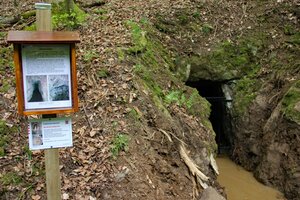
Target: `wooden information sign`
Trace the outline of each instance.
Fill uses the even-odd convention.
[[[80,41],[78,33],[74,32],[26,31],[10,31],[8,34],[7,41],[14,44],[14,58],[16,77],[16,81],[18,105],[18,110],[19,114],[24,115],[53,114],[72,113],[78,111],[78,98],[76,72],[75,43]]]

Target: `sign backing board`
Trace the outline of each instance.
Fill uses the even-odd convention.
[[[14,44],[14,59],[16,75],[16,81],[18,104],[18,110],[19,114],[26,115],[51,114],[59,114],[70,113],[78,111],[78,97],[76,72],[75,43],[80,42],[78,33],[74,32],[67,32],[21,31],[9,31],[7,41]]]
[[[22,45],[23,80],[24,94],[25,110],[32,109],[39,109],[58,108],[62,107],[71,108],[72,106],[71,81],[70,60],[70,48],[68,44],[56,44],[45,45],[41,44],[37,45],[27,45]]]
[[[30,150],[35,150],[55,148],[70,147],[74,146],[73,145],[72,138],[72,123],[71,118],[50,118],[46,119],[37,119],[29,120],[28,129],[29,142],[29,146]]]

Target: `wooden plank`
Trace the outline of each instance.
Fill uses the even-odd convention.
[[[49,110],[45,109],[41,110],[26,110],[22,112],[22,114],[27,116],[32,115],[50,114],[70,114],[78,111],[78,107],[77,109],[73,108],[63,108],[59,109],[53,109]]]
[[[14,61],[15,65],[16,83],[17,94],[18,106],[18,112],[19,114],[23,114],[24,106],[23,84],[22,71],[20,52],[20,45],[18,44],[14,44]]]
[[[79,34],[76,32],[62,32],[42,31],[9,31],[7,38],[7,42],[11,43],[26,44],[35,44],[37,43],[42,44],[46,43],[47,44],[68,43],[79,43],[80,41]]]
[[[47,199],[50,200],[61,200],[61,182],[60,178],[59,161],[59,149],[49,149],[45,150],[45,152],[46,179],[47,195]]]
[[[45,160],[46,176],[47,198],[49,200],[61,200],[61,183],[59,165],[59,149],[49,149],[45,150]],[[37,13],[39,13],[39,15],[37,15],[37,27],[39,31],[52,31],[51,20],[51,6],[49,6],[49,9],[37,9]],[[43,38],[48,39],[53,39],[58,37],[53,37],[53,33],[52,32],[32,32],[34,33],[29,33],[27,36],[28,37],[25,41],[29,41],[33,39],[34,38],[30,38],[36,33],[37,34],[35,40],[35,42],[38,38],[39,40],[43,39],[44,40]],[[22,43],[24,43],[23,39],[25,39],[26,34],[15,33],[16,34],[12,34],[13,38],[17,38],[15,37],[18,36],[23,40]],[[48,112],[49,115],[44,115],[41,117],[46,118],[52,117],[53,116],[49,114],[55,114],[56,117],[56,113],[50,113]],[[30,42],[33,43],[33,41]]]
[[[72,93],[73,107],[75,112],[79,111],[78,110],[78,90],[77,79],[76,62],[75,47],[75,43],[71,44],[71,70],[72,86]]]
[[[36,20],[37,30],[42,31],[50,31],[52,30],[51,13],[51,9],[37,9],[36,12]],[[46,22],[44,21],[50,21],[48,22],[44,23]]]

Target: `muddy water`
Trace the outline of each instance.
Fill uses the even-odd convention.
[[[258,182],[253,176],[253,174],[247,171],[241,167],[237,165],[227,157],[222,157],[217,158],[217,163],[219,168],[220,174],[218,177],[218,182],[224,187],[227,194],[228,200],[285,200],[282,194],[276,190],[272,188],[266,186]]]

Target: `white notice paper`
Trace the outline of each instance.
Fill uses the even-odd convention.
[[[36,44],[32,45],[22,45],[22,62],[24,99],[25,109],[37,109],[60,108],[72,107],[71,84],[70,50],[70,45],[66,44]]]
[[[34,150],[65,147],[70,147],[73,145],[72,138],[72,125],[71,118],[50,118],[48,119],[43,119],[29,120],[28,130],[29,136],[29,144],[30,150]]]

